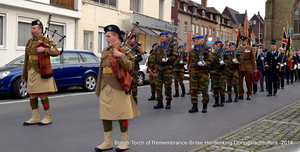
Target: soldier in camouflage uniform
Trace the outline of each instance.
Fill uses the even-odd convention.
[[[234,43],[232,43],[229,45],[230,49],[230,55],[228,55],[229,59],[228,68],[227,87],[228,100],[225,102],[229,103],[232,102],[231,93],[232,95],[232,85],[234,89],[235,97],[234,102],[238,102],[238,95],[239,97],[238,90],[238,81],[239,81],[238,77],[239,77],[238,73],[239,67],[241,64],[241,59],[239,55],[237,53],[236,58],[235,60],[234,57],[234,52],[236,48],[236,44]]]
[[[169,33],[166,31],[160,33],[160,37],[161,43],[155,52],[154,60],[156,64],[155,67],[156,71],[158,75],[156,78],[156,85],[157,99],[158,103],[157,104],[154,108],[155,109],[164,108],[163,103],[162,88],[164,83],[165,89],[165,93],[167,102],[166,105],[165,109],[170,109],[171,107],[172,95],[171,97],[172,91],[172,87],[171,89],[172,83],[172,70],[173,64],[175,57],[173,52],[176,51],[171,46],[171,49],[167,50],[167,58],[163,60],[165,50],[167,45],[168,45]]]
[[[187,69],[189,72],[189,85],[190,89],[188,93],[187,94],[187,95],[191,95],[191,69],[190,58],[188,57],[187,65]],[[192,42],[191,42],[194,46],[195,41],[195,37],[192,37]],[[189,49],[191,50],[194,48]]]
[[[137,88],[138,84],[138,72],[140,68],[139,67],[139,62],[143,60],[142,55],[137,56],[136,58],[132,59],[132,72],[131,70],[130,74],[132,78],[132,82],[131,87],[133,97],[136,104],[138,103],[137,96],[138,98],[138,92]],[[138,44],[134,44],[135,40],[135,35],[133,35],[129,41],[128,39],[128,46],[130,49],[134,49],[130,52],[136,55],[140,53],[139,47],[138,49],[138,46],[134,46]]]
[[[209,71],[210,61],[209,54],[207,53],[203,53],[203,61],[200,61],[200,52],[203,46],[203,35],[199,35],[195,37],[195,48],[190,51],[190,55],[189,55],[191,67],[191,102],[194,106],[189,110],[189,114],[190,113],[198,112],[198,101],[197,97],[198,97],[197,93],[200,87],[200,91],[201,89],[203,100],[202,98],[203,108],[202,113],[206,113],[207,111],[207,105],[209,101],[208,87],[209,85]]]
[[[155,60],[154,62],[155,51],[157,48],[159,43],[157,42],[153,44],[152,47],[152,51],[151,49],[150,54],[148,58],[147,64],[149,69],[147,71],[149,74],[150,70],[154,73],[156,73],[155,70]],[[156,85],[155,87],[156,83],[156,77],[155,77],[150,74],[149,78],[150,80],[151,94],[152,94],[150,98],[147,100],[155,100],[155,91]]]
[[[216,41],[214,45],[214,50],[216,51],[212,53],[211,56],[211,73],[213,81],[213,89],[214,95],[213,95],[215,99],[215,103],[213,106],[213,107],[217,107],[219,106],[223,107],[224,106],[225,98],[225,88],[228,71],[227,66],[228,61],[228,57],[224,57],[224,61],[221,61],[221,52],[223,45],[221,41]],[[221,102],[219,105],[219,93],[221,97]]]
[[[174,53],[176,57],[175,60],[173,68],[174,73],[175,87],[175,95],[172,96],[175,97],[179,97],[179,87],[178,83],[180,84],[182,91],[181,97],[184,97],[186,93],[185,91],[185,87],[183,82],[184,76],[184,66],[186,63],[187,59],[187,55],[184,51],[183,45],[180,45],[178,48],[178,52],[176,52]]]

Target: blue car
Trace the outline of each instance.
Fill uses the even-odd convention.
[[[62,55],[54,57],[50,57],[52,68],[54,74],[54,78],[58,89],[66,89],[72,86],[81,86],[84,90],[89,91],[94,91],[96,87],[100,61],[99,60],[94,53],[86,51],[78,50],[65,50]],[[23,68],[24,60],[24,54],[10,62],[4,66],[0,67],[0,94],[11,94],[16,97],[21,98],[25,98],[28,96],[27,89],[27,83],[21,81],[21,77]]]

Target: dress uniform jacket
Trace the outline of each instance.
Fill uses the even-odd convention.
[[[102,51],[101,60],[99,70],[97,81],[96,94],[100,94],[100,119],[109,120],[115,120],[130,119],[134,117],[139,115],[138,109],[137,109],[136,105],[133,100],[132,95],[128,94],[125,94],[125,89],[118,83],[117,79],[112,71],[110,64],[109,59],[112,54],[112,50],[109,46]],[[128,60],[131,54],[126,55],[123,53],[128,52],[129,48],[125,46],[121,47],[121,51],[124,55],[122,57],[117,59],[122,68],[127,72],[132,71],[132,61]],[[119,46],[121,43],[116,44]]]
[[[253,70],[257,70],[256,63],[256,58],[253,50],[251,46],[249,45],[244,46],[246,47],[240,47],[240,50],[243,50],[243,53],[241,53],[241,59],[243,63],[242,63],[240,67],[240,71],[247,71],[252,72]]]
[[[282,53],[279,54],[279,59],[281,60],[277,61],[280,63],[283,62],[281,63],[285,65],[281,68],[282,69],[278,71],[281,73],[286,73],[287,69],[288,67],[289,69],[288,65],[289,61],[287,55],[286,55]],[[284,55],[284,59],[282,60],[283,55]]]
[[[25,58],[23,70],[21,78],[26,78],[28,75],[28,81],[27,90],[30,94],[35,93],[40,93],[53,92],[57,91],[57,88],[53,77],[52,77],[48,79],[42,79],[40,73],[40,71],[38,65],[39,62],[38,57],[37,46],[38,42],[36,38],[32,38],[27,42],[25,52]],[[50,41],[49,46],[49,48],[45,48],[45,53],[44,51],[45,56],[58,56],[59,52],[55,46],[51,49],[49,49],[53,46],[53,42],[50,39],[45,37],[45,39],[42,34],[36,37],[41,41],[44,39],[44,42],[47,43]]]
[[[271,51],[269,52],[268,53],[265,60],[265,65],[267,65],[270,67],[265,69],[268,71],[266,72],[271,73],[277,73],[278,71],[278,69],[276,69],[276,66],[280,66],[281,62],[280,64],[281,59],[280,61],[278,54],[278,51],[275,51],[273,54],[272,51]]]

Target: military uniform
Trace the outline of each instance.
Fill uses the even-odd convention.
[[[279,90],[280,87],[280,85],[283,90],[284,88],[284,80],[287,72],[290,72],[286,70],[290,68],[287,66],[289,61],[288,60],[287,54],[286,56],[284,53],[278,52],[279,55],[278,55],[281,60],[279,60],[280,64],[282,62],[282,58],[284,57],[283,62],[282,64],[284,65],[280,68],[282,69],[279,69],[277,80],[277,86]]]
[[[261,60],[260,64],[258,61],[257,64],[259,66],[257,66],[259,70],[260,74],[260,81],[261,91],[259,92],[264,92],[264,82],[266,85],[266,90],[268,90],[268,81],[267,77],[266,68],[264,67],[264,63],[266,58],[262,53],[261,55]],[[268,52],[268,49],[264,49],[263,52]]]
[[[150,71],[150,70],[154,73],[156,73],[155,68],[155,63],[154,58],[155,54],[155,50],[151,50],[150,53],[149,57],[148,58],[147,64],[150,69],[147,70],[148,74]],[[156,84],[156,77],[155,77],[150,74],[149,79],[150,79],[150,83],[151,93],[152,94],[150,98],[147,100],[155,100],[155,94],[156,90],[155,92]],[[156,45],[159,43],[155,44]]]
[[[252,47],[248,45],[244,46],[241,46],[240,49],[241,51],[242,49],[243,53],[241,53],[241,57],[242,63],[240,67],[239,82],[239,99],[243,99],[244,91],[243,84],[243,80],[245,76],[245,78],[247,89],[247,100],[248,100],[252,99],[250,97],[252,94],[252,72],[253,70],[257,70],[256,63],[255,64],[256,60]]]
[[[171,107],[172,96],[172,79],[173,75],[172,73],[173,63],[175,59],[175,56],[173,52],[175,51],[175,48],[172,48],[171,46],[170,50],[167,50],[167,56],[168,60],[165,62],[161,61],[163,60],[165,48],[167,44],[170,41],[165,41],[167,42],[163,42],[160,44],[155,52],[154,60],[156,65],[155,66],[157,76],[156,79],[156,88],[157,98],[158,104],[153,108],[156,109],[163,108],[163,104],[162,102],[163,98],[162,91],[163,83],[165,87],[165,91],[166,99],[167,103],[165,108],[168,109],[172,108]],[[166,32],[162,32],[162,34],[160,35],[167,33],[167,35],[170,35]]]
[[[298,64],[296,55],[294,55],[290,58],[292,58],[292,66],[293,68],[291,72],[291,83],[293,86],[294,79],[294,75],[295,77],[296,78],[296,74],[298,71],[297,70]],[[296,83],[296,79],[295,80]]]
[[[189,55],[191,62],[190,60],[191,68],[191,102],[193,106],[189,111],[190,113],[197,112],[198,112],[198,106],[197,108],[198,102],[198,95],[197,93],[200,89],[202,93],[202,98],[203,108],[202,112],[205,113],[207,112],[207,105],[209,102],[208,85],[209,87],[209,67],[211,63],[209,56],[209,53],[203,53],[203,58],[204,64],[198,65],[198,63],[200,60],[200,50],[202,45],[196,45],[195,48],[190,51],[190,55]]]
[[[185,91],[185,87],[183,82],[184,76],[184,65],[186,64],[187,58],[187,54],[184,52],[174,52],[175,56],[175,61],[173,67],[174,74],[175,86],[175,92],[176,92],[174,96],[172,97],[178,97],[179,95],[179,87],[178,82],[180,85],[182,90],[182,94],[181,97],[184,97],[186,93]],[[182,45],[177,48],[183,47]]]
[[[53,76],[47,79],[43,78],[42,79],[41,70],[38,64],[42,64],[39,60],[39,54],[37,50],[37,46],[39,42],[45,42],[43,43],[48,44],[49,48],[45,48],[45,52],[41,53],[46,57],[53,56],[58,56],[59,52],[56,47],[51,48],[54,44],[49,38],[45,37],[41,34],[32,38],[27,42],[25,50],[25,57],[22,75],[21,78],[24,79],[27,77],[27,91],[30,96],[38,96],[42,95],[51,94],[57,91],[56,83]],[[38,99],[37,97],[33,99],[30,99],[30,103],[32,111],[32,118],[22,124],[25,125],[31,125],[35,124],[46,125],[52,123],[52,119],[50,111],[50,106],[48,97],[45,99],[41,100],[44,109],[45,115],[44,119],[41,122],[40,120],[38,104]],[[39,25],[37,26],[42,26],[42,23],[38,20],[32,21],[32,26]],[[51,72],[51,63],[47,63],[48,68]]]

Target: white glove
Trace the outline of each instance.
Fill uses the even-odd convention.
[[[280,64],[280,67],[283,67],[284,65],[285,64]]]
[[[264,57],[261,57],[261,60],[264,61]]]
[[[295,71],[297,69],[297,65],[295,65],[294,68]]]
[[[183,64],[183,61],[180,61],[180,64]]]
[[[224,65],[225,64],[224,61],[220,61],[220,65]]]
[[[168,60],[168,58],[164,58],[163,57],[162,62],[167,62]]]
[[[236,64],[238,63],[238,60],[236,59],[231,60]]]
[[[205,64],[204,60],[203,62],[199,61],[197,64],[200,66],[204,66]]]

